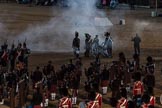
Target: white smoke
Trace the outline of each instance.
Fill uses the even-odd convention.
[[[69,4],[68,2],[69,7],[65,9],[66,8],[64,8],[56,14],[57,10],[53,10],[56,12],[53,12],[55,17],[50,20],[49,22],[37,25],[29,25],[28,29],[21,33],[18,37],[19,41],[23,41],[26,37],[29,48],[30,48],[35,51],[44,51],[63,52],[68,52],[72,51],[72,39],[73,41],[75,31],[78,31],[80,35],[79,37],[81,40],[81,47],[82,51],[83,51],[85,36],[83,34],[88,33],[92,35],[92,39],[95,35],[99,35],[100,41],[104,41],[104,35],[103,37],[104,32],[105,32],[111,28],[112,24],[113,23],[103,20],[106,16],[103,10],[98,10],[96,7],[96,0],[69,0]],[[96,18],[101,18],[101,22],[104,21],[111,24],[97,25],[96,24]]]
[[[7,36],[8,34],[8,30],[6,26],[4,26],[6,25],[0,22],[0,34],[4,36],[0,36],[0,42],[3,43],[4,43],[4,40],[5,42],[8,38]]]
[[[143,34],[141,33],[145,30],[146,26],[147,28],[150,23],[146,21],[138,21],[138,19],[135,23],[134,28],[134,32],[138,33],[139,34]]]
[[[0,21],[0,32],[2,32],[4,28],[4,26]]]
[[[140,20],[136,20],[132,29],[133,29],[133,31],[131,35],[133,37],[137,36],[136,35],[137,33],[139,37],[143,38],[144,34],[143,33],[148,29],[150,29],[151,25],[150,26],[150,22],[142,20],[138,21]]]

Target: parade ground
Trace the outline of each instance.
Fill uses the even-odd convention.
[[[127,5],[122,4],[115,9],[104,8],[104,9],[87,8],[87,9],[80,10],[76,8],[53,6],[54,7],[46,6],[37,6],[33,5],[31,6],[22,4],[10,3],[0,3],[0,43],[2,44],[7,41],[10,47],[13,42],[16,46],[20,42],[26,41],[27,47],[31,49],[31,53],[29,57],[29,70],[30,72],[35,69],[36,66],[42,66],[47,63],[50,59],[54,65],[55,69],[58,70],[62,64],[68,63],[69,59],[74,58],[72,50],[72,41],[75,36],[75,31],[78,31],[80,33],[79,37],[81,40],[81,55],[83,63],[83,67],[89,66],[90,62],[94,60],[94,57],[85,58],[83,54],[84,50],[84,46],[85,38],[84,34],[87,33],[91,34],[93,39],[97,35],[99,35],[100,43],[101,43],[105,40],[104,34],[107,30],[113,38],[113,57],[111,58],[101,57],[101,62],[110,65],[114,60],[118,60],[118,52],[125,52],[126,58],[132,60],[132,56],[134,52],[132,39],[137,33],[141,38],[141,53],[140,58],[141,66],[145,65],[147,56],[152,56],[156,64],[155,69],[155,74],[156,84],[154,89],[156,98],[156,108],[161,108],[162,106],[160,103],[160,96],[162,93],[162,54],[162,17],[152,17],[151,13],[156,10],[152,8],[138,7],[134,10],[130,10]],[[107,94],[108,95],[103,95],[103,108],[112,108],[108,103],[111,94],[110,89]],[[81,82],[82,86],[83,87],[85,77],[83,74]],[[54,104],[58,103],[58,100],[49,103]],[[0,108],[7,108],[7,106],[0,105]],[[78,92],[83,93],[83,88],[81,88]],[[158,13],[162,12],[159,8]],[[83,101],[80,98],[79,101]],[[77,104],[75,107],[78,108]]]

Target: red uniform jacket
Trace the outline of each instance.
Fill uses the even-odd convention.
[[[149,108],[149,105],[144,103],[141,107],[142,108]]]
[[[67,97],[64,97],[60,99],[59,108],[72,108],[72,104],[71,99]]]
[[[91,101],[87,103],[87,107],[85,108],[99,108],[99,105],[97,101]]]
[[[150,97],[150,101],[149,105],[155,106],[155,97],[153,96]]]
[[[50,93],[56,93],[57,87],[55,84],[52,84],[50,89]]]
[[[102,80],[101,83],[101,87],[107,87],[109,82],[107,81],[109,80]]]
[[[102,108],[102,96],[99,92],[98,94],[97,92],[95,100],[98,102],[99,106],[99,108]]]
[[[126,99],[122,97],[119,101],[118,99],[118,103],[116,108],[128,108],[128,103],[127,99]]]
[[[39,105],[34,105],[34,107],[32,108],[43,108]]]
[[[133,94],[134,96],[141,95],[143,94],[144,90],[143,83],[140,81],[136,81],[134,84],[133,90]]]
[[[4,51],[2,56],[1,57],[6,63],[8,59],[8,55],[7,51]]]
[[[72,89],[72,95],[73,97],[77,97],[78,95],[78,90],[76,89]]]

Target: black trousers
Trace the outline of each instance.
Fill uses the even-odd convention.
[[[134,46],[134,50],[135,54],[141,55],[140,54],[140,46]]]

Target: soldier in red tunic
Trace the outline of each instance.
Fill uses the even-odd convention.
[[[143,102],[141,106],[141,108],[149,108],[150,96],[148,94],[144,94],[142,97],[142,102]]]
[[[144,91],[143,82],[141,80],[141,75],[138,71],[136,74],[135,72],[135,80],[133,88],[133,95],[134,97],[138,96],[142,96]]]
[[[143,87],[143,83],[140,81],[136,81],[135,83],[134,81],[133,94],[135,96],[139,95],[142,96],[144,88]]]
[[[155,96],[151,96],[150,99],[149,106],[150,106],[154,107],[155,105]]]
[[[57,89],[57,77],[55,73],[49,80],[48,83],[49,90],[50,92],[52,102],[54,99],[55,101]]]
[[[152,106],[154,108],[155,107],[155,103],[156,97],[154,96],[153,89],[149,89],[149,92],[148,90],[150,97],[149,107],[150,106]]]
[[[94,92],[96,91],[90,90],[88,95],[88,99],[84,100],[86,101],[80,102],[79,107],[80,108],[102,108],[101,104],[102,102],[102,95],[98,93]]]
[[[95,99],[98,103],[99,104],[99,108],[102,108],[102,95],[100,93],[96,92],[96,96]]]
[[[65,87],[62,91],[63,91],[63,97],[60,99],[59,106],[57,107],[62,108],[72,108],[72,105],[71,98],[68,97],[68,91]]]
[[[116,108],[128,108],[128,103],[127,96],[127,92],[125,88],[122,88],[121,91],[120,96],[121,94],[121,97],[118,101]]]
[[[136,72],[134,76],[135,79],[133,87],[133,98],[137,106],[140,106],[141,102],[141,98],[144,92],[144,88],[143,83],[141,80],[141,73],[140,72]]]
[[[99,102],[95,100],[97,99],[95,99],[96,97],[96,93],[93,91],[91,91],[89,97],[89,101],[86,105],[86,108],[100,108]]]

